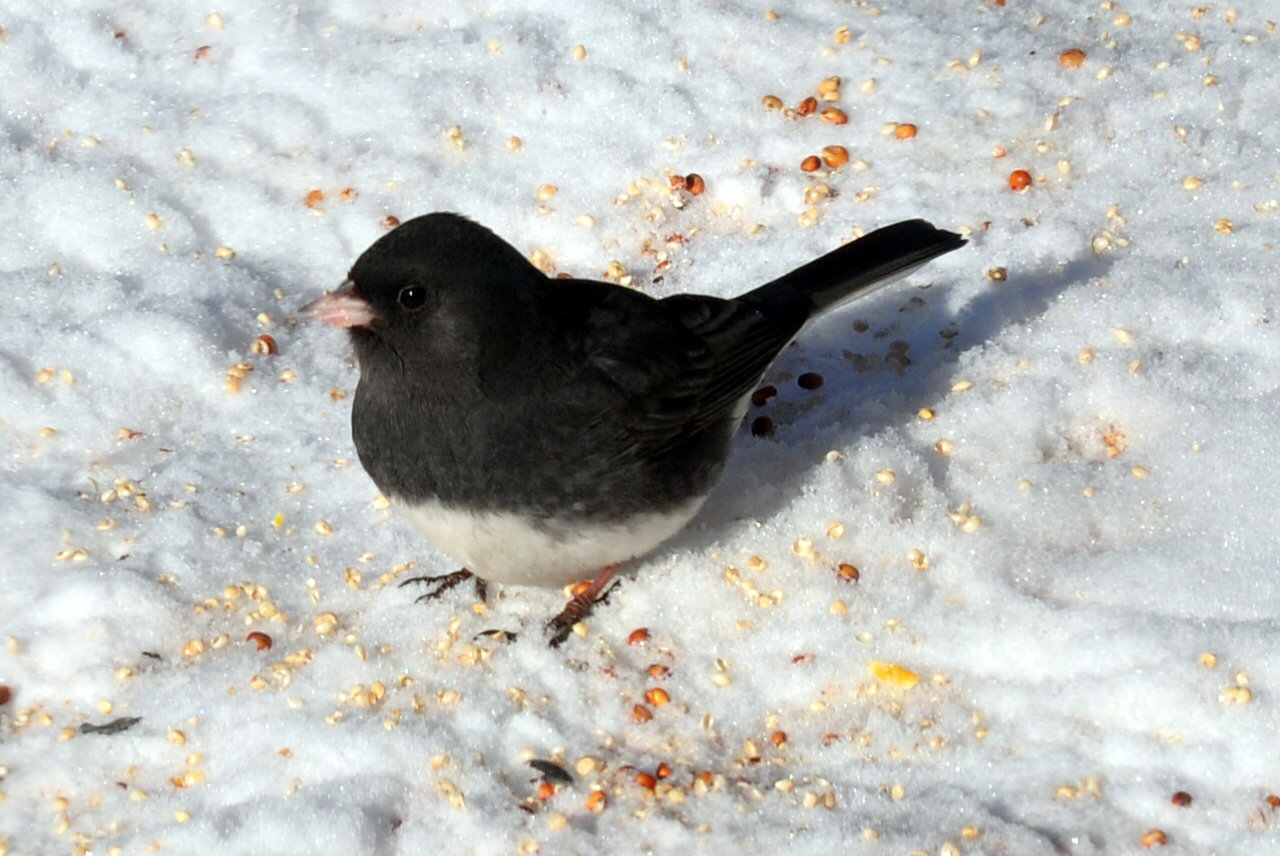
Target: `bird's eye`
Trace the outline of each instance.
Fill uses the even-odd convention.
[[[398,294],[398,302],[404,308],[410,310],[417,310],[426,302],[427,296],[427,292],[426,288],[420,285],[410,285],[401,289]]]

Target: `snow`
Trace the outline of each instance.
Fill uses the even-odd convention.
[[[1275,7],[1136,3],[805,4],[795,9],[754,4],[482,2],[441,8],[337,0],[311,6],[170,1],[1,10],[0,419],[0,853],[578,853],[761,852],[981,854],[1280,852],[1280,536],[1274,523],[1280,468],[1270,450],[1280,379],[1275,327],[1280,143]],[[466,587],[426,605],[399,581],[455,568],[387,509],[354,458],[347,418],[357,374],[343,335],[293,319],[296,308],[333,286],[387,223],[432,210],[456,210],[484,223],[552,271],[599,278],[617,261],[646,292],[737,294],[877,226],[916,216],[968,235],[969,246],[811,328],[769,371],[771,435],[742,430],[724,480],[690,528],[637,564],[610,601],[558,650],[545,646],[541,624],[564,604],[560,591],[501,587],[481,606]],[[770,93],[791,109],[836,75],[847,125],[765,109]],[[833,143],[848,147],[850,164],[805,174],[799,162]],[[558,762],[574,779],[547,797],[530,759]],[[671,191],[669,175],[703,176],[705,194]],[[1013,169],[1035,177],[1027,191],[1009,189]],[[115,734],[81,729],[138,717]],[[1058,61],[1068,47],[1085,51],[1079,68]],[[821,389],[798,387],[801,372],[821,373]],[[652,790],[635,779],[671,767]]]

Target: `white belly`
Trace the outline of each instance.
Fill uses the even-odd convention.
[[[472,512],[449,508],[438,503],[395,504],[400,512],[415,530],[480,578],[504,584],[558,586],[595,577],[604,568],[644,554],[680,530],[696,514],[705,497],[685,503],[673,512],[640,514],[623,523],[569,523],[553,520],[533,525],[517,514],[502,512]]]

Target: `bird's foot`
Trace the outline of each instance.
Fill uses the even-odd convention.
[[[415,599],[416,603],[437,599],[443,594],[468,579],[474,579],[478,599],[482,601],[486,600],[487,586],[484,580],[464,568],[454,572],[441,575],[411,577],[400,583],[399,588],[412,584],[424,584],[433,587]]]
[[[546,628],[550,634],[549,645],[558,648],[568,637],[574,625],[589,614],[596,605],[607,601],[617,584],[608,585],[618,566],[614,565],[607,567],[582,591],[573,597],[562,611],[547,623]]]

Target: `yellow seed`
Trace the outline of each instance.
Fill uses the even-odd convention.
[[[919,680],[919,676],[915,673],[900,665],[876,660],[868,662],[868,671],[875,678],[884,684],[898,688],[905,689],[915,686]]]
[[[896,473],[890,469],[882,469],[876,472],[875,476],[878,481],[883,484],[892,484],[896,479]]]
[[[315,632],[319,635],[323,636],[333,632],[337,626],[338,620],[335,614],[331,612],[324,612],[317,616],[313,621]]]
[[[954,383],[951,388],[951,392],[961,392],[969,390],[973,387],[973,382],[967,379],[963,379]]]
[[[536,193],[539,200],[543,201],[547,201],[554,197],[558,192],[558,188],[554,185],[548,183],[538,187]]]
[[[1182,186],[1185,190],[1192,191],[1199,189],[1203,185],[1203,181],[1201,178],[1194,176],[1188,176],[1182,180]]]
[[[827,537],[835,539],[842,537],[845,533],[846,529],[844,523],[837,521],[830,524],[826,532]]]
[[[572,57],[577,60],[581,60],[585,58],[587,52],[585,46],[578,44],[572,50]]]
[[[1226,704],[1246,705],[1250,703],[1252,698],[1251,690],[1247,687],[1235,685],[1227,688],[1223,691],[1220,697],[1222,702]]]
[[[950,456],[954,450],[954,442],[944,438],[937,441],[934,446],[935,453],[945,456]]]
[[[1213,228],[1220,234],[1229,234],[1233,232],[1234,227],[1232,222],[1225,218],[1223,218],[1216,221]]]
[[[1141,837],[1140,842],[1144,847],[1164,846],[1168,841],[1166,833],[1158,829],[1152,829],[1147,832]]]

